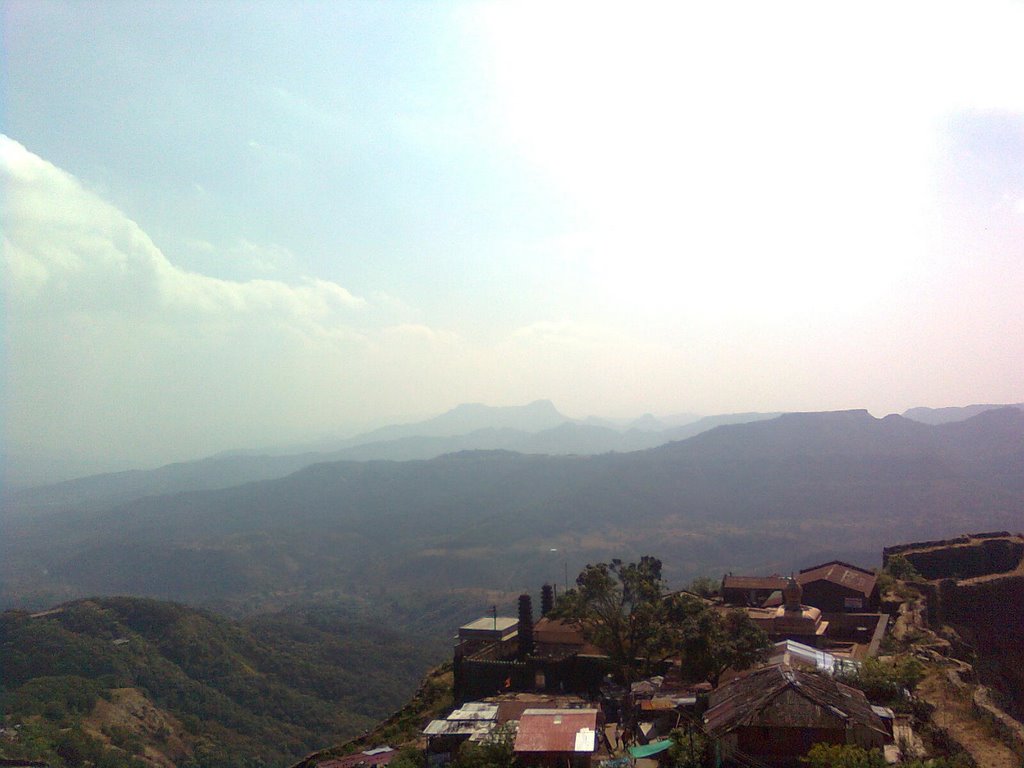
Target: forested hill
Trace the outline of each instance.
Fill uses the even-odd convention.
[[[349,617],[310,609],[255,617],[243,623],[228,621],[179,604],[134,598],[78,600],[39,615],[7,610],[0,618],[0,683],[5,731],[0,738],[0,756],[44,758],[54,766],[91,764],[108,766],[161,765],[217,767],[283,765],[324,744],[353,737],[405,702],[436,657],[436,644],[410,642],[375,624],[353,623]]]
[[[221,490],[149,498],[100,512],[71,512],[9,520],[0,548],[0,592],[8,604],[37,604],[46,597],[128,593],[253,609],[280,594],[305,597],[434,591],[435,596],[494,589],[508,597],[579,569],[584,563],[658,552],[666,563],[666,576],[676,584],[730,570],[781,572],[838,557],[871,566],[885,543],[976,531],[1024,528],[1024,412],[1007,407],[960,422],[932,427],[897,416],[876,419],[863,411],[788,415],[769,421],[721,427],[688,440],[641,452],[582,457],[528,456],[504,452],[467,452],[427,461],[318,464],[281,479]],[[503,598],[477,594],[475,606],[483,607]]]

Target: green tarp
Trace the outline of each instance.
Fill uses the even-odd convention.
[[[672,744],[672,739],[664,739],[644,745],[633,746],[628,749],[631,756],[635,758],[644,758],[656,755],[668,749]]]

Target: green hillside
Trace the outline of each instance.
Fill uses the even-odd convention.
[[[785,573],[800,565],[837,558],[872,566],[885,543],[984,530],[1018,529],[1024,513],[1024,411],[1000,408],[951,425],[931,426],[894,416],[877,420],[864,411],[787,415],[773,420],[723,427],[649,451],[597,456],[529,456],[498,451],[453,454],[429,461],[318,464],[281,479],[220,490],[151,497],[102,511],[78,510],[0,517],[8,535],[0,538],[0,605],[39,606],[93,594],[135,594],[244,613],[280,607],[279,599],[358,599],[383,592],[402,601],[413,591],[430,592],[429,602],[471,589],[502,593],[476,605],[488,606],[595,561],[663,552],[669,581],[683,585],[697,576],[733,571]]]
[[[0,617],[0,697],[3,703],[4,731],[0,738],[0,756],[44,758],[56,766],[86,765],[270,766],[284,764],[318,747],[356,736],[405,702],[430,664],[437,661],[437,649],[411,642],[377,624],[353,622],[347,612],[307,609],[260,616],[241,622],[228,621],[179,604],[132,598],[106,598],[73,602],[41,615],[9,610]]]

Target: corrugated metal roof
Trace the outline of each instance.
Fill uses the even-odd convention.
[[[859,664],[849,661],[841,662],[832,654],[792,640],[787,639],[774,644],[769,658],[771,663],[786,663],[801,662],[826,672],[832,672],[838,663],[841,667],[852,664],[855,669]]]
[[[476,721],[497,720],[498,705],[479,702],[471,702],[464,705],[447,716],[447,720],[452,721]]]
[[[594,752],[596,745],[597,709],[560,709],[556,710],[528,709],[523,714],[520,720],[515,742],[514,751],[519,753],[550,752]]]
[[[498,616],[496,618],[491,616],[487,616],[475,620],[460,627],[460,630],[481,631],[505,631],[518,625],[518,618]]]
[[[511,721],[504,724],[499,728],[490,729],[485,732],[481,732],[475,733],[469,737],[469,741],[478,743],[490,741],[495,738],[496,733],[503,732],[510,734],[513,740],[518,726],[518,721]]]
[[[495,724],[491,721],[482,722],[472,721],[432,720],[421,732],[427,736],[471,736],[478,733],[487,734]]]
[[[772,701],[784,690],[790,689],[824,709],[828,709],[844,720],[853,721],[870,728],[885,733],[884,727],[862,692],[830,679],[782,665],[777,665],[755,670],[729,681],[711,694],[710,708],[705,714],[705,723],[709,731],[717,736],[754,721],[761,711],[771,706]],[[800,722],[792,722],[793,727],[802,727]]]
[[[511,721],[518,721],[524,712],[529,709],[549,710],[554,709],[577,709],[591,706],[588,702],[579,696],[571,695],[550,695],[533,693],[518,692],[504,694],[499,697],[493,698],[485,702],[497,706],[497,720],[500,725]]]
[[[477,712],[493,710],[497,705],[495,703],[483,701],[475,701],[471,702],[467,702],[462,705],[458,711]]]

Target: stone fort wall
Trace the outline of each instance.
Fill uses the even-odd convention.
[[[930,580],[951,579],[960,580],[1013,572],[1019,568],[1024,560],[1024,536],[1014,535],[1007,532],[997,532],[966,535],[952,539],[922,542],[886,547],[883,551],[883,564],[887,564],[891,556],[899,554],[906,558],[924,578]]]

